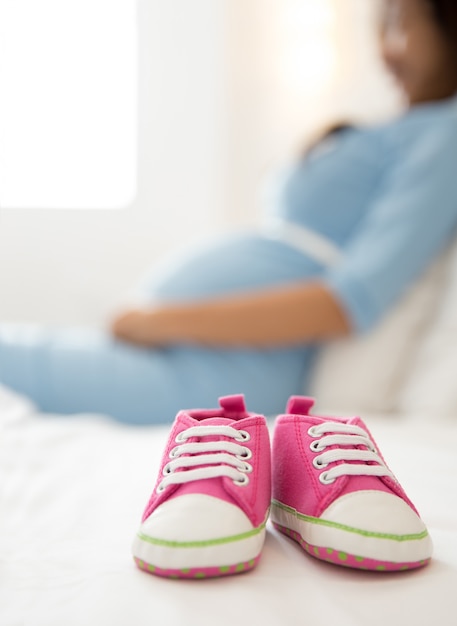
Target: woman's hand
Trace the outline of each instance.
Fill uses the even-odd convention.
[[[159,325],[154,321],[154,310],[138,309],[132,309],[126,311],[115,317],[111,324],[111,332],[117,339],[131,343],[140,346],[148,347],[159,346],[164,343],[163,338],[161,341]]]

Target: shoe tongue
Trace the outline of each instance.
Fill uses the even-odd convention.
[[[291,396],[287,404],[286,413],[291,414],[308,416],[310,411],[313,407],[315,403],[314,399],[309,397],[299,396]]]
[[[231,415],[239,418],[241,415],[246,416],[247,412],[246,410],[245,399],[243,394],[236,394],[238,395],[224,396],[219,398],[219,405],[226,415]]]
[[[230,425],[251,416],[246,410],[243,395],[223,397],[219,399],[220,409],[196,409],[180,412],[201,425]]]

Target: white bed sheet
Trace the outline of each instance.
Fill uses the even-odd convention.
[[[0,396],[0,626],[150,626],[194,626],[241,624],[334,625],[456,625],[457,565],[457,423],[374,416],[367,419],[390,465],[421,512],[431,532],[435,546],[434,562],[422,571],[389,575],[354,572],[323,563],[306,556],[296,544],[269,528],[261,564],[253,572],[224,579],[204,581],[168,581],[137,571],[130,555],[130,545],[154,480],[168,428],[127,428],[97,416],[52,417],[34,414],[28,406]]]

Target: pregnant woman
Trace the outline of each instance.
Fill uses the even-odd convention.
[[[384,0],[382,47],[384,60],[405,94],[407,108],[397,120],[375,128],[343,128],[325,137],[284,175],[275,203],[260,234],[229,237],[167,263],[142,286],[142,307],[118,314],[109,332],[33,329],[17,326],[0,326],[0,382],[30,396],[42,410],[60,413],[88,411],[106,413],[129,423],[154,423],[171,420],[179,407],[212,406],[218,396],[244,392],[254,410],[269,414],[281,411],[289,395],[304,392],[318,342],[372,328],[456,234],[457,220],[457,6],[454,0]]]

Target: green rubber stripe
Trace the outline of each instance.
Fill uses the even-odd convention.
[[[304,515],[298,512],[294,509],[277,501],[273,501],[272,505],[284,511],[293,515],[298,519],[309,523],[333,528],[372,538],[393,540],[399,542],[421,540],[428,536],[428,531],[424,530],[422,533],[406,535],[397,535],[393,534],[372,532],[348,526],[327,520]]]
[[[184,542],[165,540],[151,537],[139,532],[137,535],[139,539],[151,544],[173,548],[194,548],[207,547],[235,542],[250,538],[259,534],[265,529],[266,523],[265,521],[261,526],[253,529],[253,530],[237,535],[208,540]]]

